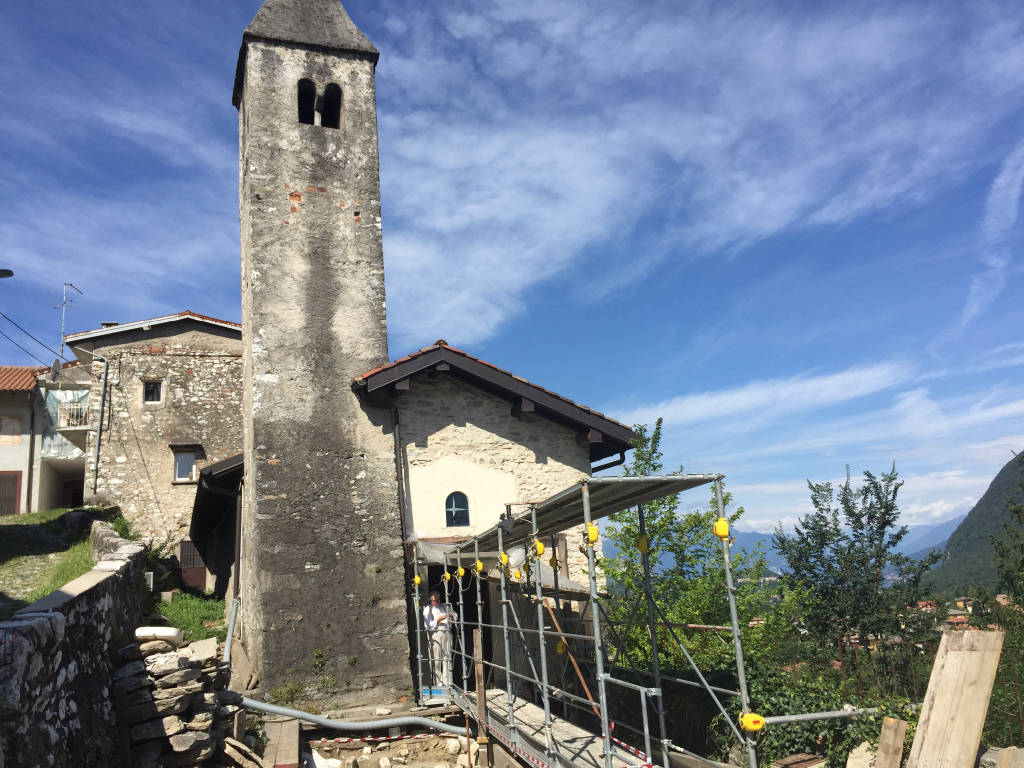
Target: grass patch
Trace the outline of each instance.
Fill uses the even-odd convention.
[[[91,570],[94,564],[91,553],[90,537],[85,537],[71,545],[66,551],[63,558],[47,573],[45,581],[27,597],[27,602],[31,603],[44,597],[59,589],[66,584]]]
[[[210,637],[217,637],[222,643],[226,638],[227,629],[224,617],[225,609],[225,601],[210,595],[199,596],[183,592],[176,594],[172,602],[159,602],[156,610],[166,618],[173,626],[182,630],[185,642],[192,642]]]
[[[38,525],[54,521],[66,512],[68,508],[55,508],[55,509],[40,511],[34,513],[13,515],[8,515],[0,516],[0,526]]]
[[[132,528],[129,522],[119,513],[109,518],[108,522],[120,538],[128,540],[138,540],[139,538]]]

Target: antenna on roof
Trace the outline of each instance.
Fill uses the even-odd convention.
[[[61,370],[61,358],[56,358],[51,366],[50,373],[50,377],[51,381],[56,382],[60,376]]]
[[[64,347],[65,325],[66,312],[67,306],[72,302],[68,298],[67,291],[69,287],[81,295],[85,295],[83,291],[79,289],[70,282],[63,282],[63,295],[61,307],[61,329],[60,360],[64,360]]]

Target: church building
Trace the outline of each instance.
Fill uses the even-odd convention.
[[[452,542],[494,525],[509,503],[539,501],[590,474],[596,462],[623,455],[634,435],[628,427],[440,342],[392,363],[388,356],[374,68],[380,55],[337,0],[267,0],[243,34],[233,93],[239,117],[242,280],[243,481],[238,579],[242,647],[256,675],[269,687],[289,678],[312,679],[319,670],[336,683],[336,700],[362,701],[371,689],[378,700],[396,700],[412,689],[409,633],[417,618],[409,604],[409,543],[432,539]]]

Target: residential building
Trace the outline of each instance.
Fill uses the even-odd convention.
[[[87,415],[80,442],[87,459],[84,494],[86,502],[116,505],[141,537],[168,548],[185,563],[195,557],[187,535],[201,467],[238,453],[241,447],[241,332],[238,324],[188,312],[121,324],[105,322],[101,328],[67,335],[65,341],[90,373]]]

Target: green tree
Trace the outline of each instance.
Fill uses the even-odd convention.
[[[908,527],[899,525],[898,493],[902,485],[894,464],[891,470],[878,476],[865,470],[863,486],[853,488],[848,466],[845,483],[835,490],[830,482],[808,484],[814,511],[801,518],[791,534],[786,534],[780,522],[773,536],[773,545],[787,561],[790,582],[806,590],[810,594],[804,618],[807,628],[823,645],[832,646],[855,634],[865,639],[899,632],[906,605],[919,597],[921,576],[940,558],[936,552],[921,561],[915,561],[897,552],[896,548],[908,532]]]
[[[721,545],[713,533],[713,522],[719,515],[713,492],[708,507],[681,513],[679,496],[672,495],[643,504],[652,577],[652,596],[669,621],[675,624],[711,624],[726,625],[730,622]],[[611,602],[610,611],[634,661],[650,662],[650,640],[646,630],[646,611],[643,570],[637,544],[640,534],[636,508],[615,514],[605,534],[617,551],[616,556],[603,558],[601,565],[610,585],[623,599]],[[732,570],[737,589],[738,612],[744,624],[756,615],[762,615],[770,596],[769,589],[760,581],[766,567],[763,553],[758,550],[750,554],[742,550],[733,553]],[[637,424],[634,429],[640,437],[634,444],[632,460],[624,469],[625,476],[644,476],[664,473],[661,448],[662,420],[658,419],[652,428]],[[732,647],[707,634],[693,636],[689,649],[702,665],[715,666],[731,663]],[[685,663],[666,635],[662,643],[663,653],[672,667],[685,668]],[[741,518],[744,509],[738,508],[727,515],[731,525]],[[724,493],[726,509],[731,504],[731,494]]]

